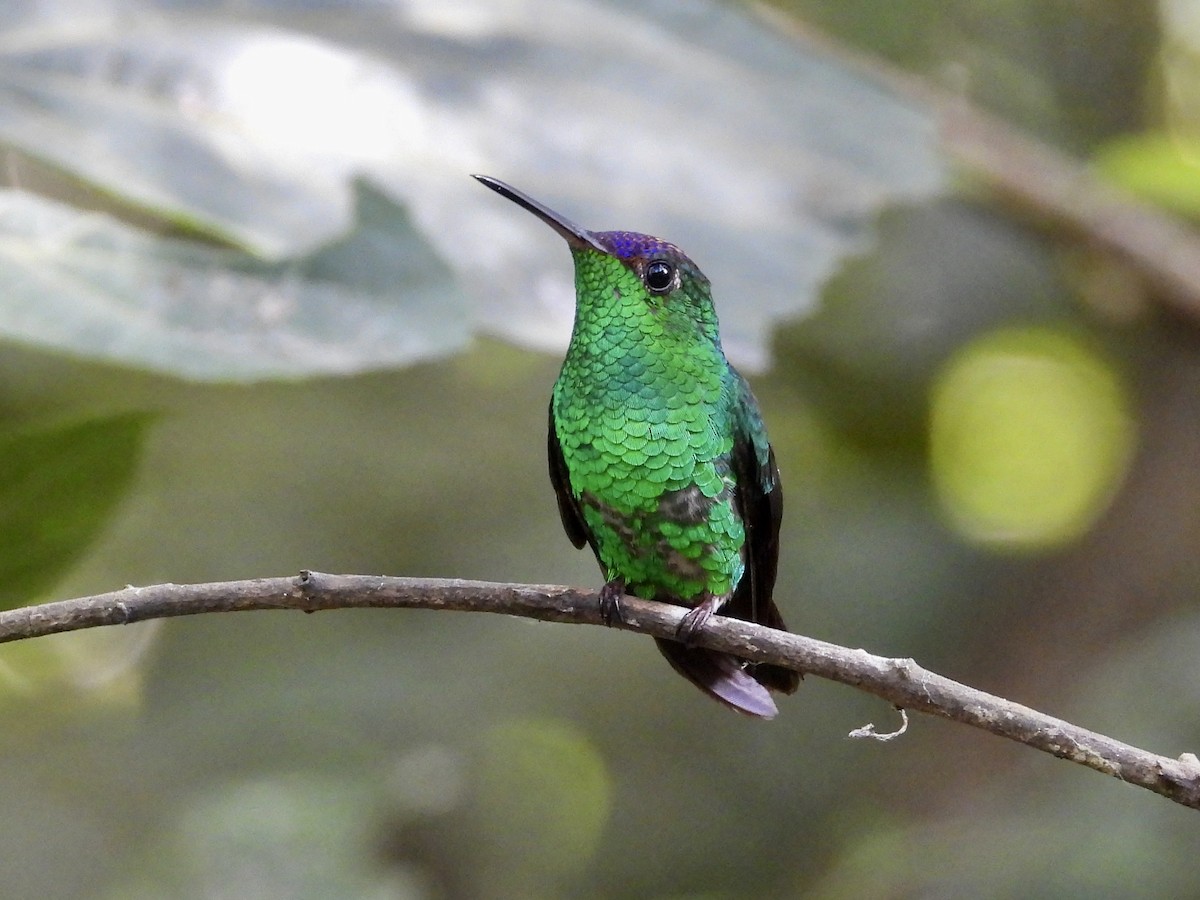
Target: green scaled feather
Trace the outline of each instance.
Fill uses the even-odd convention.
[[[782,629],[784,624],[772,598],[776,573],[782,498],[776,465],[756,402],[747,384],[724,358],[708,279],[675,245],[635,232],[587,232],[518,190],[487,176],[476,176],[482,183],[533,213],[567,241],[575,259],[577,300],[572,339],[551,399],[548,444],[550,471],[565,531],[577,548],[589,543],[607,578],[600,609],[606,618],[615,611],[621,591],[688,607],[676,641],[655,640],[674,669],[717,700],[741,712],[768,719],[778,712],[767,689],[790,693],[798,687],[799,673],[771,665],[750,666],[734,656],[687,644],[714,611]]]
[[[583,516],[608,579],[622,578],[632,593],[648,598],[666,595],[678,603],[731,594],[743,575],[744,528],[733,501],[734,482],[730,459],[741,391],[741,378],[728,366],[716,337],[715,316],[703,276],[673,247],[683,288],[662,300],[649,293],[636,270],[617,258],[586,248],[575,251],[578,305],[571,344],[553,392],[553,419],[574,496],[580,498]]]

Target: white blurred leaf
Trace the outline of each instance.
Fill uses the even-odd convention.
[[[456,275],[482,302],[468,326],[540,348],[561,347],[569,333],[573,303],[570,261],[551,232],[465,177],[478,171],[511,181],[587,227],[647,231],[680,243],[714,281],[727,351],[748,367],[765,365],[770,325],[811,309],[820,287],[842,258],[867,246],[874,217],[885,204],[928,197],[944,183],[932,115],[820,51],[716,0],[420,0],[347,3],[342,0],[57,0],[51,14],[0,15],[0,139],[121,197],[275,260],[303,255],[348,227],[352,178],[364,173],[400,202]]]
[[[101,214],[86,213],[21,192],[0,190],[0,333],[14,339],[199,380],[240,380],[348,373],[407,364],[455,349],[466,339],[467,318],[452,279],[391,203],[364,185],[359,189],[359,229],[309,257],[284,265],[268,264],[240,252],[151,236]]]
[[[161,23],[131,31],[101,24],[82,32],[75,27],[41,29],[0,55],[0,135],[5,141],[101,187],[105,191],[275,260],[302,254],[349,227],[353,200],[349,182],[368,160],[392,154],[410,104],[406,83],[382,66],[304,35],[279,33],[228,22],[198,28]]]

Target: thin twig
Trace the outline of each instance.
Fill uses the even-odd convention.
[[[695,643],[757,662],[770,663],[846,684],[880,697],[903,710],[922,712],[977,727],[1148,789],[1189,807],[1200,808],[1200,763],[1191,753],[1171,760],[929,672],[910,659],[887,658],[730,618],[713,616]],[[203,613],[277,609],[316,610],[397,607],[500,613],[549,621],[600,625],[598,597],[594,592],[552,585],[522,585],[473,581],[328,574],[305,572],[297,576],[206,584],[135,587],[100,595],[49,603],[0,612],[0,643],[86,628]],[[684,609],[629,597],[622,601],[623,629],[673,639]]]
[[[926,78],[906,71],[844,43],[765,3],[756,3],[750,8],[776,31],[792,35],[808,53],[815,51],[834,60],[839,67],[882,85],[906,99],[921,113],[932,113],[938,119],[942,150],[957,168],[995,192],[995,197],[1032,222],[1052,229],[1057,236],[1080,241],[1122,261],[1154,289],[1150,296],[1195,322],[1200,322],[1200,233],[1194,225],[1125,191],[1091,167],[973,104],[957,90],[949,90]]]
[[[1200,234],[1194,226],[1133,196],[1101,178],[1092,168],[959,101],[942,103],[942,137],[944,149],[954,161],[995,190],[1001,198],[1062,234],[1068,234],[1124,262],[1157,289],[1154,295],[1194,321],[1200,321]]]

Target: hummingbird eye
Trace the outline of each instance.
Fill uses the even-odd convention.
[[[667,293],[674,287],[676,274],[675,267],[669,263],[661,260],[656,260],[646,266],[644,274],[644,281],[647,287],[652,293],[659,294]]]

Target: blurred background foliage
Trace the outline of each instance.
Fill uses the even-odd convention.
[[[0,601],[9,606],[139,584],[233,579],[313,569],[599,585],[593,562],[562,537],[543,462],[545,406],[571,322],[571,263],[557,238],[465,177],[477,170],[512,181],[585,225],[658,232],[687,248],[714,280],[729,354],[752,375],[785,476],[787,507],[778,599],[793,629],[898,657],[1169,756],[1200,746],[1200,466],[1200,324],[1157,303],[1153,288],[1110,258],[1015,216],[944,157],[930,100],[889,83],[882,61],[1072,155],[1111,182],[1186,218],[1200,215],[1200,18],[1190,0],[909,0],[789,0],[773,11],[707,2],[413,0],[19,0],[0,7],[0,410]],[[767,726],[728,715],[672,674],[646,640],[600,630],[418,612],[223,615],[74,634],[0,647],[0,881],[4,898],[909,897],[1179,897],[1200,893],[1194,811],[963,727],[921,718],[891,745],[847,741],[848,730],[895,716],[873,698],[810,678]]]

